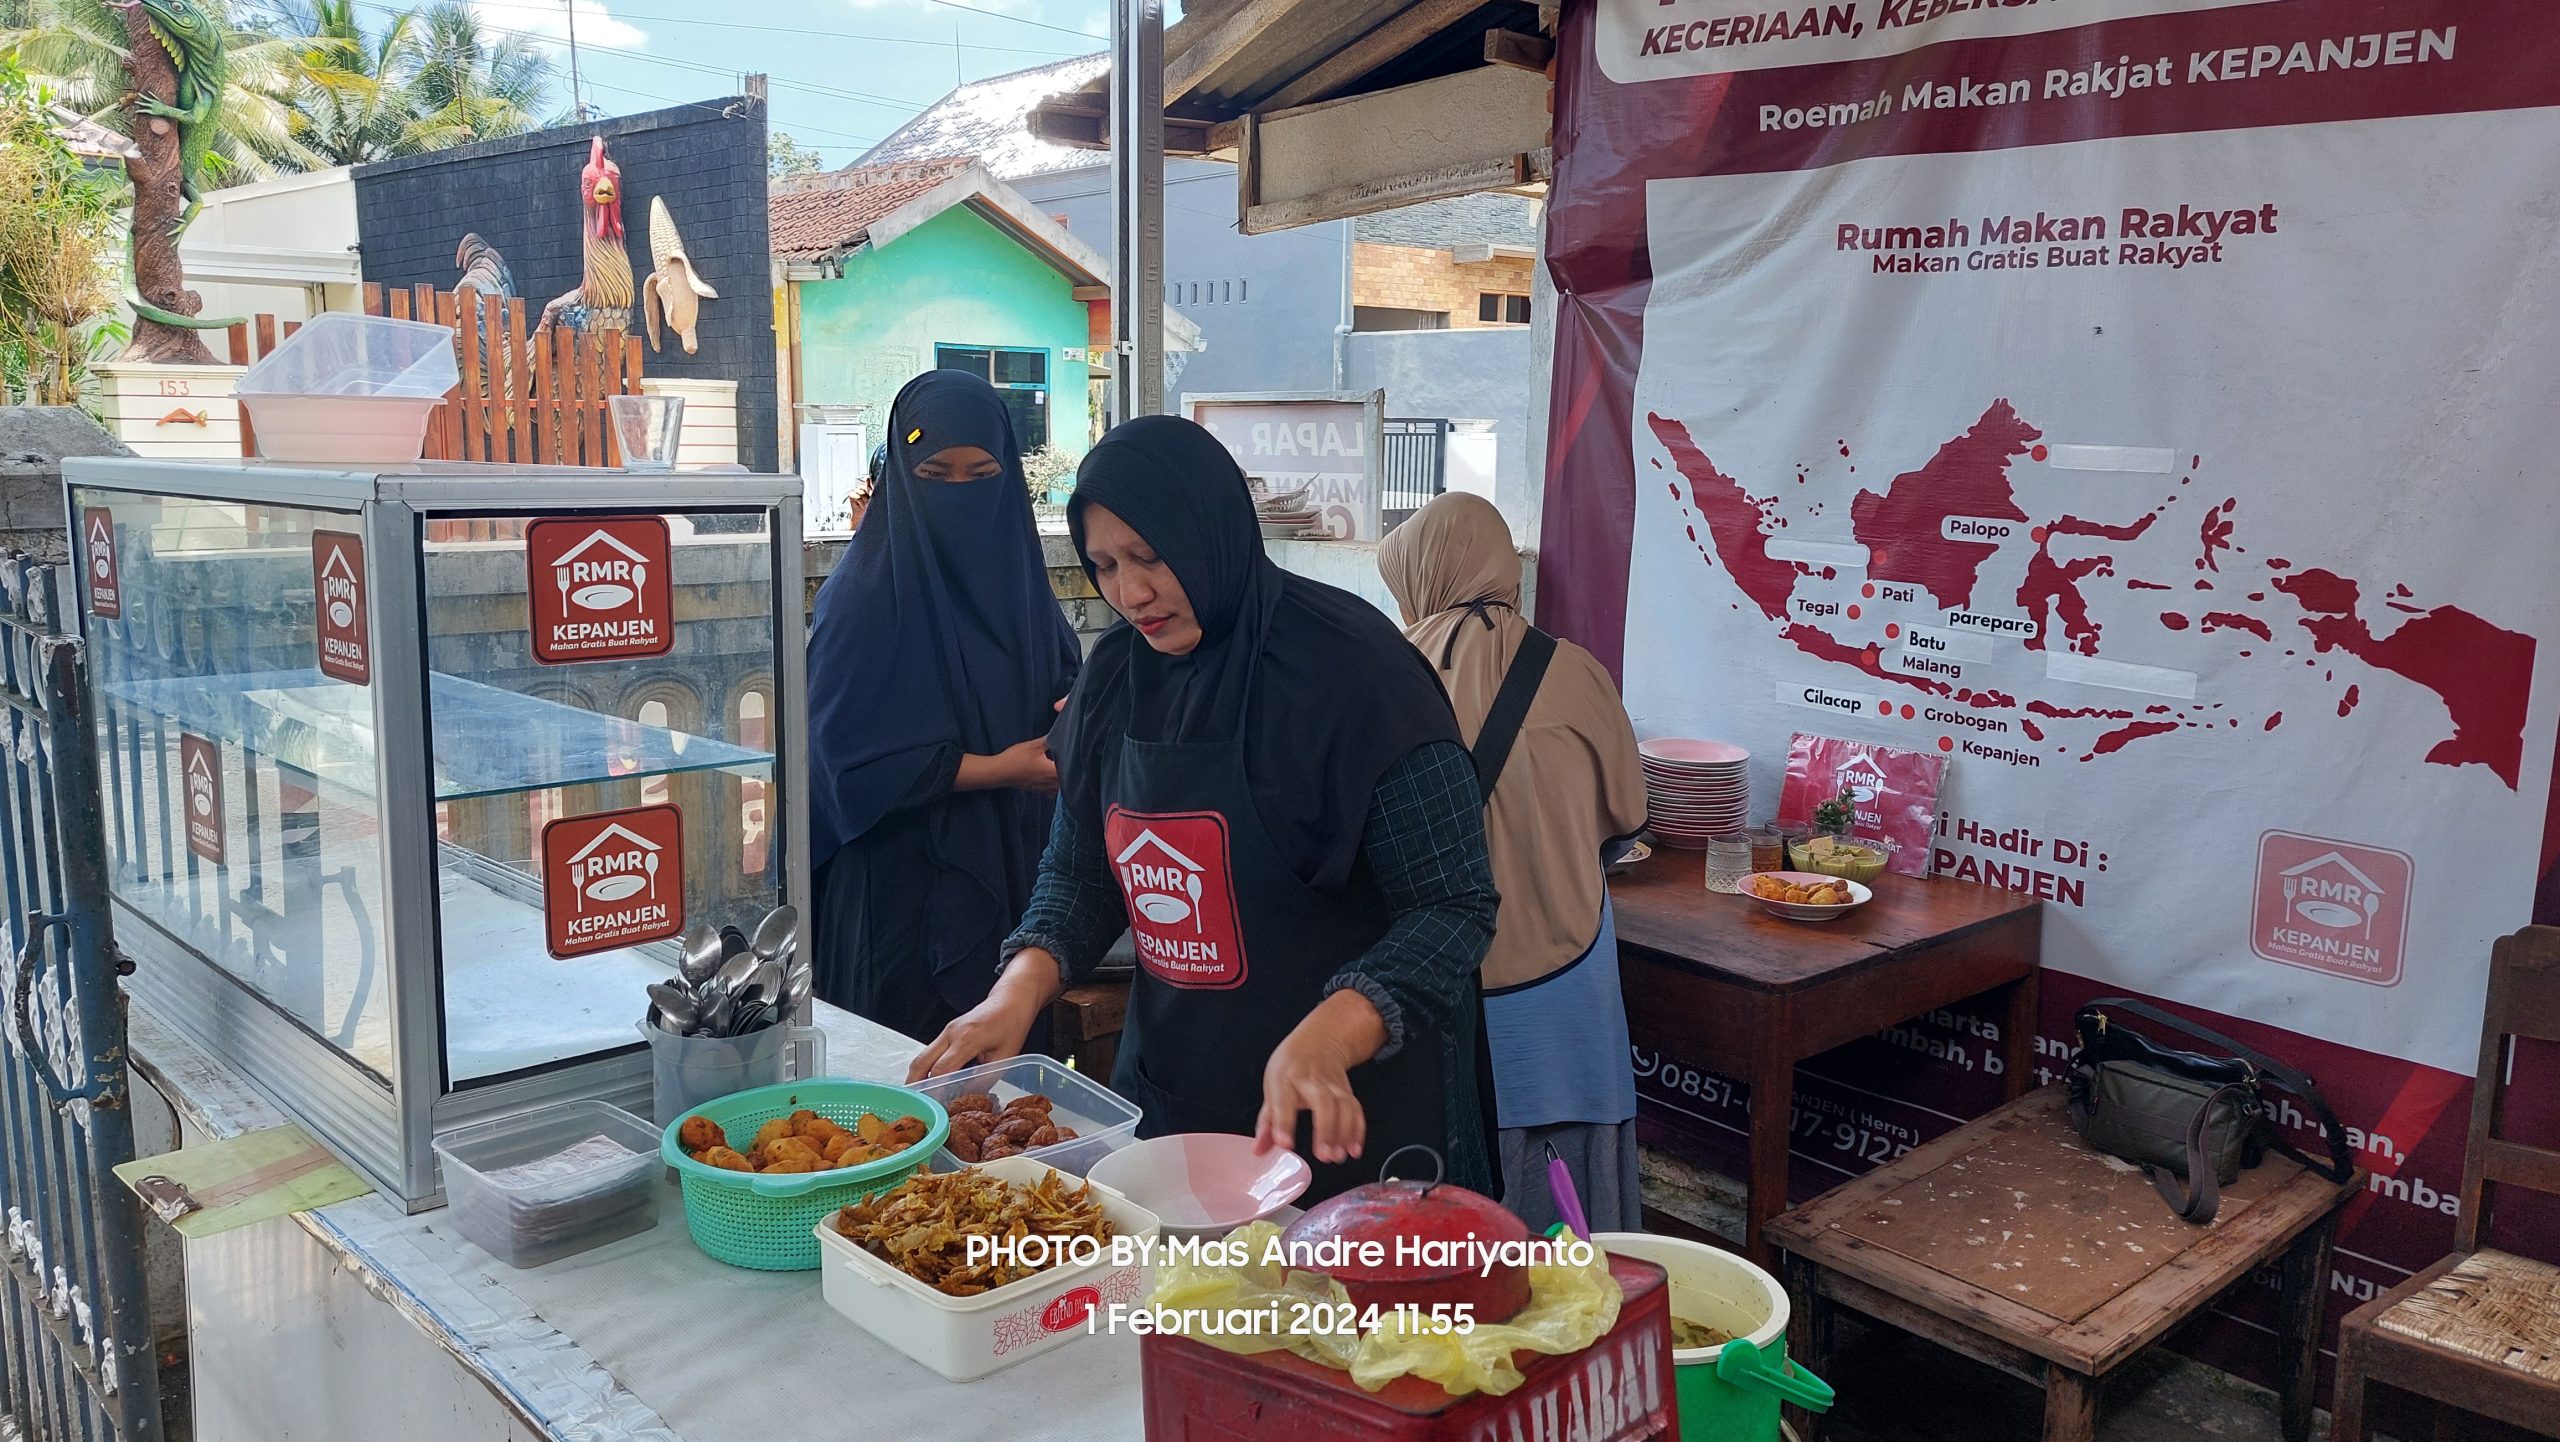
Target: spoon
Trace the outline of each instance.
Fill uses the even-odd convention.
[[[724,958],[731,958],[749,951],[749,942],[744,932],[734,925],[722,926],[719,932]]]
[[[796,1016],[812,994],[813,974],[811,969],[795,965],[785,976],[778,1010],[785,1016]]]
[[[661,1028],[677,1035],[687,1034],[701,1017],[695,998],[683,988],[670,981],[659,980],[649,983],[646,990],[664,1024]]]
[[[698,988],[716,972],[725,956],[718,933],[707,925],[698,923],[683,934],[680,973],[688,986]]]
[[[799,918],[795,907],[785,904],[768,913],[755,932],[749,948],[760,957],[771,958],[778,956],[796,941]]]
[[[712,981],[734,996],[741,995],[749,979],[763,964],[762,959],[742,948],[727,958],[714,974]]]

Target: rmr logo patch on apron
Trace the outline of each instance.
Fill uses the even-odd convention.
[[[1137,956],[1150,973],[1171,986],[1225,990],[1242,984],[1248,972],[1232,883],[1226,818],[1215,812],[1152,814],[1113,809],[1106,816],[1105,837],[1115,874],[1124,895]]]

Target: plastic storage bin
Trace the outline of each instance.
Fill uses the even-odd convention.
[[[656,1129],[621,1109],[599,1101],[581,1101],[475,1125],[436,1140],[452,1221],[468,1239],[510,1266],[529,1269],[650,1228],[656,1224],[662,1173]]]
[[[1076,1139],[1018,1154],[1025,1160],[1038,1161],[1081,1178],[1101,1157],[1132,1142],[1142,1110],[1054,1058],[1027,1053],[1004,1061],[983,1064],[917,1083],[915,1088],[947,1106],[958,1095],[981,1091],[993,1093],[1000,1105],[1031,1091],[1050,1097],[1054,1123],[1077,1130]],[[967,1165],[944,1148],[934,1159],[933,1170],[948,1171]]]
[[[1139,1302],[1144,1270],[1134,1257],[1119,1266],[1108,1243],[1092,1263],[1059,1265],[1017,1282],[972,1297],[951,1297],[872,1256],[821,1218],[814,1231],[822,1256],[822,1292],[829,1306],[912,1359],[952,1381],[970,1381],[1022,1362],[1087,1334],[1087,1317],[1104,1306]],[[1098,1184],[1092,1190],[1118,1237],[1151,1238],[1160,1230],[1154,1214]],[[1022,1155],[984,1164],[981,1170],[1011,1182],[1034,1185],[1053,1169]]]
[[[272,460],[396,464],[418,460],[423,452],[427,421],[459,380],[454,331],[446,326],[331,311],[312,319],[243,374],[233,388],[235,397],[249,409],[262,458]]]

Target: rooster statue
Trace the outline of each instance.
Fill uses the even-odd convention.
[[[484,297],[503,303],[517,296],[513,276],[502,254],[475,232],[464,234],[458,245],[455,263],[462,275],[453,289],[458,312],[480,314]],[[503,328],[482,325],[478,347],[480,374],[494,378],[513,360],[503,339]]]
[[[514,297],[516,292],[512,275],[503,255],[476,233],[467,233],[460,239],[454,264],[462,273],[454,289],[458,298],[468,291],[502,300]]]
[[[601,136],[592,139],[590,159],[581,172],[583,211],[583,275],[580,285],[545,305],[535,334],[547,333],[556,323],[579,332],[628,331],[634,295],[634,276],[624,245],[619,168],[607,156]]]
[[[641,300],[652,352],[662,349],[661,327],[673,331],[687,356],[698,352],[697,326],[702,300],[717,299],[719,293],[696,273],[663,196],[652,196],[649,229],[653,268],[641,286]]]

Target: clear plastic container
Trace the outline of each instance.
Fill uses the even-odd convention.
[[[1002,1061],[987,1063],[914,1084],[913,1089],[927,1094],[949,1109],[953,1099],[969,1092],[992,1092],[1000,1106],[1025,1093],[1040,1093],[1051,1098],[1053,1123],[1079,1132],[1075,1139],[1019,1153],[1023,1158],[1041,1162],[1081,1178],[1095,1161],[1133,1141],[1142,1110],[1062,1062],[1032,1053]],[[967,1164],[945,1148],[934,1158],[933,1171],[950,1171]]]
[[[467,1127],[435,1140],[452,1220],[465,1237],[511,1267],[532,1268],[655,1227],[663,1178],[658,1129],[603,1101],[581,1101]]]
[[[239,377],[233,394],[249,410],[262,458],[275,460],[394,464],[417,460],[423,452],[427,420],[459,380],[454,331],[447,326],[331,311],[313,318]]]

